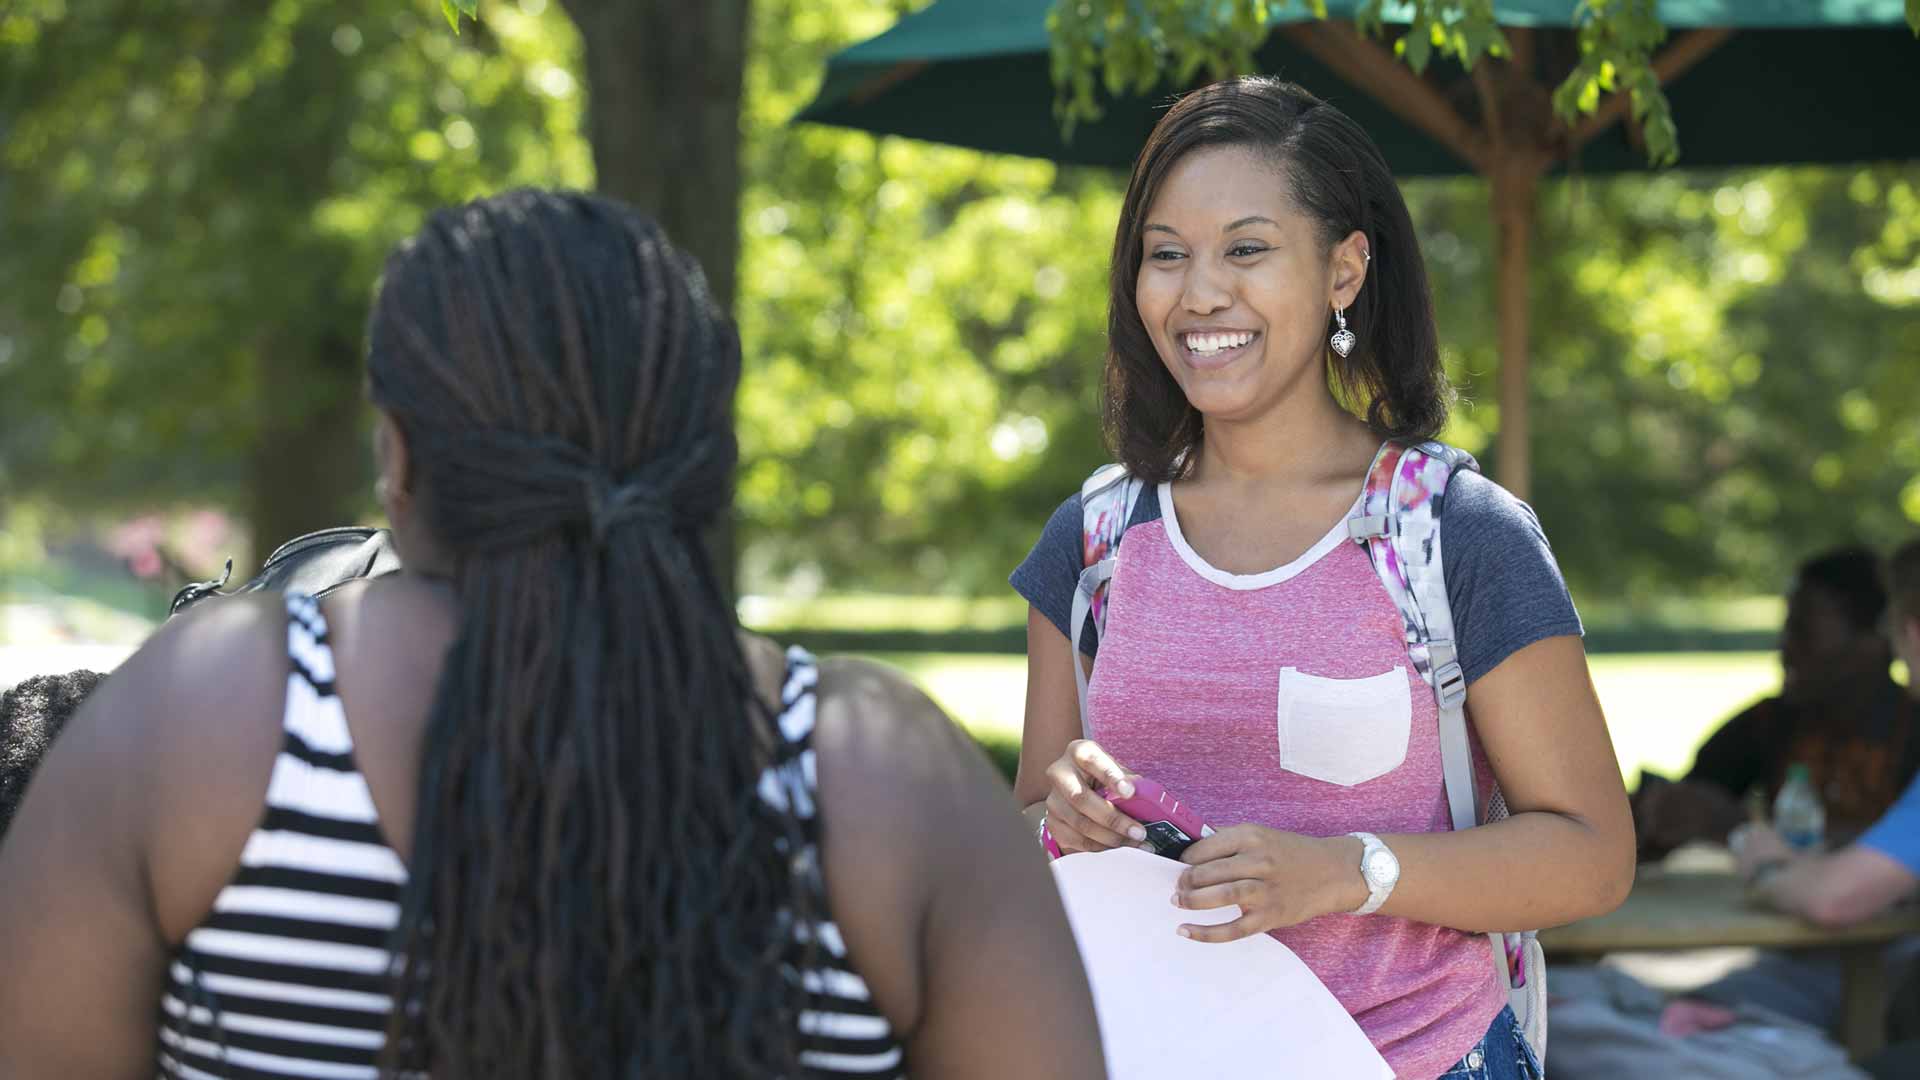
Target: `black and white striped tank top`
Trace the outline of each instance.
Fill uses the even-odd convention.
[[[341,702],[334,690],[334,668],[324,620],[313,597],[287,596],[289,659],[283,746],[274,763],[262,819],[246,843],[233,879],[218,895],[207,919],[189,933],[171,959],[158,1022],[158,1066],[163,1080],[301,1077],[310,1080],[375,1080],[391,1002],[388,990],[389,946],[407,869],[383,836],[366,781],[357,768]],[[849,960],[840,932],[830,919],[796,926],[792,971],[806,990],[799,1026],[802,1071],[807,1078],[904,1076],[902,1049]],[[807,847],[795,863],[817,884],[819,863],[813,735],[817,667],[805,651],[790,650],[779,718],[784,752],[760,779],[761,798],[798,819]],[[827,910],[823,885],[816,893],[816,910]]]

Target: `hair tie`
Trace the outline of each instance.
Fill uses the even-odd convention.
[[[587,492],[587,507],[591,537],[595,548],[604,547],[612,528],[624,522],[640,519],[664,525],[671,521],[671,507],[663,493],[655,486],[640,480],[630,480],[616,486],[605,470],[593,469],[588,473]]]

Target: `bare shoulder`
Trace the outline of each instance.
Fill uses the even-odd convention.
[[[876,797],[892,793],[919,801],[934,793],[928,787],[949,783],[957,774],[973,785],[989,780],[970,764],[991,771],[977,747],[930,697],[899,669],[868,659],[845,657],[821,661],[815,746],[822,756],[839,766],[843,776],[858,775],[854,782]]]
[[[860,657],[830,657],[819,662],[821,703],[823,708],[830,704],[845,714],[846,721],[861,724],[883,724],[904,714],[912,715],[920,724],[938,720],[942,726],[950,726],[944,713],[902,670],[880,662]]]
[[[852,959],[896,1033],[910,1040],[923,1026],[930,935],[938,936],[934,915],[936,898],[953,890],[952,882],[973,872],[968,856],[975,823],[996,804],[1011,804],[982,757],[930,699],[901,671],[866,659],[827,659],[819,665],[813,745],[816,754],[822,842],[829,906],[845,937]]]
[[[976,743],[902,671],[874,661],[846,658],[821,663],[815,737],[821,793],[829,837],[858,835],[861,846],[895,852],[892,872],[917,875],[923,882],[941,881],[974,866],[988,849],[979,846],[983,833],[1021,832],[1011,789]]]
[[[829,657],[816,661],[817,672],[815,733],[813,742],[816,752],[855,767],[904,764],[930,751],[942,752],[970,743],[941,709],[901,669],[860,657]],[[769,637],[742,630],[737,636],[754,685],[762,694],[777,700],[788,673],[788,652]]]
[[[9,1075],[151,1076],[155,995],[171,950],[210,910],[258,817],[277,741],[285,672],[285,616],[278,595],[213,600],[168,623],[91,694],[45,754],[0,851],[0,893],[14,918],[0,919],[0,1001],[0,1072]]]
[[[86,738],[72,749],[84,758],[73,763],[91,782],[129,784],[138,794],[134,843],[148,866],[153,905],[162,931],[173,941],[202,918],[231,871],[260,812],[280,741],[288,668],[286,601],[281,594],[261,592],[204,603],[166,624],[102,686],[75,725],[86,725]]]
[[[91,704],[102,726],[123,727],[150,752],[165,754],[178,747],[197,747],[210,738],[225,742],[253,727],[264,706],[277,718],[284,691],[287,640],[285,599],[279,594],[255,593],[204,603],[166,623],[103,684]]]
[[[284,620],[279,598],[252,595],[209,602],[165,624],[92,692],[48,752],[28,798],[55,810],[111,805],[117,812],[84,815],[101,831],[128,842],[164,830],[166,812],[190,792],[201,801],[217,801],[222,791],[236,782],[236,767],[270,760],[277,741],[276,723],[259,723],[258,712],[271,709],[276,719],[285,681]],[[110,804],[99,801],[105,790],[114,793]]]
[[[1068,924],[1043,856],[1020,817],[1007,784],[973,742],[901,671],[869,660],[826,660],[820,668],[816,741],[829,902],[854,960],[921,1077],[1090,1077],[1104,1074],[1091,998]]]

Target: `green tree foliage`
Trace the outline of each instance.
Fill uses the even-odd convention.
[[[834,584],[960,590],[996,590],[1044,517],[1102,456],[1092,419],[1104,331],[1106,267],[1119,200],[1113,177],[831,128],[787,123],[815,88],[826,55],[885,28],[898,12],[889,0],[759,0],[748,77],[739,317],[749,365],[739,405],[745,463],[738,497],[748,589],[802,565],[819,567]]]
[[[432,208],[516,183],[583,184],[589,174],[570,25],[539,0],[489,6],[486,22],[453,36],[431,6],[359,0],[284,0],[157,6],[97,0],[25,0],[0,15],[0,463],[0,485],[78,510],[195,500],[241,508],[265,542],[360,515],[368,507],[359,377],[365,306],[384,253]]]
[[[1654,52],[1668,35],[1655,10],[1655,0],[1586,0],[1576,11],[1580,57],[1574,69],[1553,92],[1555,111],[1568,122],[1597,111],[1602,94],[1629,93],[1631,120],[1642,127],[1648,159],[1655,165],[1671,165],[1679,159],[1679,138],[1664,91],[1651,65]],[[1463,58],[1464,66],[1471,68],[1473,61]]]
[[[1545,188],[1535,275],[1536,506],[1570,578],[1589,596],[1637,600],[1668,592],[1779,589],[1794,563],[1820,547],[1855,539],[1884,549],[1911,536],[1920,520],[1920,193],[1914,169],[1888,166],[1855,170],[1778,170],[1554,182]],[[1477,452],[1490,451],[1498,425],[1492,374],[1497,364],[1485,263],[1492,241],[1476,182],[1456,181],[1408,186],[1434,276],[1444,339],[1468,400],[1449,436]]]
[[[477,0],[441,0],[441,7],[443,14],[457,34],[460,30],[461,16],[478,19],[478,7]]]
[[[1330,15],[1325,0],[1217,0],[1198,4],[1183,0],[1055,0],[1048,19],[1056,112],[1068,134],[1077,122],[1100,116],[1096,84],[1110,95],[1146,94],[1165,85],[1186,86],[1203,70],[1212,80],[1257,70],[1253,57],[1271,32],[1271,17],[1293,7],[1323,19]],[[1597,110],[1602,93],[1630,92],[1632,117],[1643,129],[1650,160],[1667,165],[1678,158],[1678,140],[1668,102],[1651,65],[1653,52],[1667,36],[1653,0],[1583,0],[1574,11],[1581,59],[1553,93],[1555,109],[1568,123]],[[1395,32],[1394,51],[1416,72],[1423,72],[1437,53],[1470,70],[1484,57],[1507,58],[1511,49],[1496,20],[1494,0],[1415,0],[1395,5],[1406,26],[1388,31],[1385,0],[1362,0],[1353,14],[1357,26],[1376,37]]]

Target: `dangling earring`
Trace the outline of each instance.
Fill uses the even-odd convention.
[[[1343,308],[1336,308],[1336,318],[1339,329],[1331,336],[1330,343],[1335,352],[1342,358],[1347,357],[1357,343],[1357,338],[1347,327]]]
[[[382,476],[377,478],[374,485],[376,500],[383,511],[388,513],[390,519],[397,513],[404,512],[408,493],[403,490],[395,491],[386,478]]]

